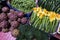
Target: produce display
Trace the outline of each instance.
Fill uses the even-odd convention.
[[[41,8],[43,7],[36,7],[32,9],[34,10],[33,11],[30,22],[32,23],[30,24],[34,26],[32,27],[38,28],[40,31],[40,29],[43,30],[48,33],[51,33],[55,32],[56,29],[58,25],[58,23],[60,19],[60,14],[56,13],[52,11],[46,11],[48,10]]]
[[[11,5],[21,11],[25,12],[25,13],[33,11],[32,10],[32,8],[36,6],[35,3],[35,1],[33,0],[12,0],[11,3]]]
[[[58,0],[38,0],[38,5],[36,4],[37,0],[10,0],[12,1],[9,0],[11,5],[12,5],[13,8],[11,9],[4,5],[3,6],[4,2],[8,2],[4,0],[2,1],[5,1],[1,3],[3,4],[0,4],[1,5],[0,8],[0,32],[2,32],[6,33],[10,31],[12,36],[16,38],[16,40],[49,40],[49,38],[50,34],[47,33],[54,33],[57,27],[60,20],[60,13],[59,15],[60,11],[60,1]],[[33,11],[30,17],[29,18],[29,20],[26,16],[25,18],[25,13]],[[15,8],[19,10],[20,10],[20,12],[13,10]],[[28,17],[29,15],[30,14],[27,15]],[[35,7],[38,6],[40,7]],[[59,30],[60,32],[60,27]]]
[[[18,29],[19,25],[21,24],[25,25],[23,24],[27,24],[28,19],[23,15],[25,15],[24,12],[20,11],[20,12],[15,11],[12,9],[7,8],[9,7],[4,7],[0,10],[2,10],[2,13],[0,13],[0,31],[4,32],[5,33],[11,31],[13,36],[16,37],[17,37],[20,31]]]

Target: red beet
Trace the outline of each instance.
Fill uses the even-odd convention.
[[[0,24],[0,28],[1,27],[3,28],[8,27],[8,22],[4,20],[4,22],[3,20]]]
[[[8,13],[8,17],[9,19],[14,21],[15,20],[17,19],[17,15],[13,13]]]
[[[24,12],[20,12],[16,15],[21,18],[24,16]]]
[[[5,13],[1,13],[0,16],[0,22],[7,19],[7,15]]]
[[[15,21],[13,21],[9,24],[11,24],[11,27],[17,28],[19,26],[19,22]]]
[[[10,9],[7,7],[3,7],[2,10],[4,12],[6,12]]]
[[[12,9],[10,9],[10,13],[14,13],[15,11]]]
[[[27,22],[27,18],[25,17],[21,19],[21,23],[24,24],[28,23]]]
[[[19,18],[16,20],[20,23],[21,22],[21,18]]]

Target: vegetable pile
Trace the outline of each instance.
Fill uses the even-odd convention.
[[[34,0],[12,0],[11,3],[12,6],[26,13],[27,12],[33,11],[32,10],[32,8],[36,6]]]
[[[19,33],[19,30],[16,28],[18,28],[20,24],[24,24],[22,25],[27,24],[28,19],[23,15],[25,15],[24,12],[20,11],[20,12],[15,11],[12,9],[7,8],[9,7],[4,7],[0,10],[2,10],[2,13],[0,13],[0,31],[5,32],[12,31],[12,35],[16,37]]]
[[[32,13],[30,21],[32,26],[39,29],[39,30],[43,30],[48,33],[52,33],[55,32],[56,29],[58,25],[58,23],[60,19],[60,14],[52,11],[47,11],[49,10],[44,9],[41,7],[37,7],[33,8],[33,13]]]
[[[40,8],[40,6],[44,8],[45,8],[50,11],[54,11],[55,12],[60,13],[60,0],[38,0],[38,4]]]

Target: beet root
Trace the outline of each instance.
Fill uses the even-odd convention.
[[[9,8],[7,7],[3,7],[2,10],[4,12],[8,12]]]
[[[8,18],[13,21],[17,20],[17,18],[18,18],[16,14],[10,13],[8,13]]]
[[[17,28],[19,26],[19,22],[17,21],[12,21],[11,23],[11,27]]]
[[[19,18],[16,20],[20,23],[21,22],[21,18]]]
[[[7,20],[7,15],[5,13],[1,13],[0,16],[0,22],[4,20]]]
[[[8,22],[4,20],[4,22],[3,20],[0,24],[0,28],[1,27],[3,28],[8,27]]]
[[[15,11],[12,9],[10,9],[10,13],[14,13]]]
[[[20,18],[22,18],[24,15],[24,13],[22,12],[20,12],[16,15]]]
[[[27,18],[25,17],[21,19],[21,23],[24,24],[28,23],[27,22]]]

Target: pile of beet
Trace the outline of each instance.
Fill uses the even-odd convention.
[[[28,19],[25,17],[23,16],[25,15],[24,12],[20,11],[20,12],[15,11],[12,9],[7,8],[9,7],[4,7],[0,10],[2,10],[2,13],[0,13],[0,32],[3,31],[1,32],[6,32],[11,31],[13,36],[17,36],[19,34],[19,30],[16,28],[18,28],[20,24],[26,24]]]

